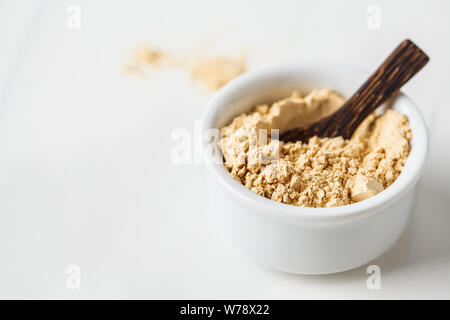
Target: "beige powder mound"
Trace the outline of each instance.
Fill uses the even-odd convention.
[[[123,70],[127,72],[135,73],[140,75],[143,74],[144,70],[148,65],[154,68],[158,68],[164,65],[171,65],[176,64],[171,54],[162,50],[143,45],[137,48],[132,54],[128,62],[123,66]]]
[[[217,90],[236,77],[246,71],[245,66],[245,58],[243,57],[236,59],[224,57],[216,57],[198,61],[193,64],[190,69],[192,78],[198,80],[209,90]]]
[[[282,203],[308,207],[328,207],[345,205],[364,200],[380,192],[392,184],[401,172],[409,153],[412,134],[407,117],[393,110],[388,110],[382,115],[371,114],[359,127],[350,140],[345,140],[341,137],[331,138],[312,137],[308,143],[288,143],[270,139],[270,132],[261,131],[257,129],[280,129],[280,131],[320,119],[338,109],[344,102],[344,98],[331,90],[315,90],[306,96],[302,96],[294,92],[291,96],[271,105],[257,105],[252,112],[238,116],[227,126],[221,128],[222,139],[219,144],[224,156],[224,164],[235,179],[257,194]]]
[[[185,56],[182,58],[175,58],[173,54],[162,50],[143,45],[137,48],[132,54],[129,60],[123,65],[123,71],[142,76],[149,67],[157,69],[163,66],[182,67],[189,69],[192,79],[199,81],[207,90],[215,90],[219,89],[224,85],[239,75],[246,71],[245,65],[246,65],[245,57],[235,58],[223,57],[219,56],[199,59],[197,56],[194,63],[192,61],[194,57]]]

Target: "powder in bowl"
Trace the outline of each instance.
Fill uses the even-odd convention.
[[[293,205],[309,207],[328,207],[345,205],[370,198],[388,187],[395,181],[401,172],[410,150],[411,130],[406,116],[390,109],[380,115],[371,114],[364,120],[350,139],[346,140],[341,137],[331,138],[323,138],[313,137],[306,143],[299,142],[287,143],[270,138],[270,131],[278,128],[279,132],[315,121],[334,112],[345,102],[344,98],[334,91],[325,89],[313,91],[304,97],[296,92],[286,98],[269,105],[265,104],[255,106],[252,112],[238,116],[228,125],[221,129],[222,138],[219,143],[224,157],[224,165],[235,179],[257,194],[276,201]]]

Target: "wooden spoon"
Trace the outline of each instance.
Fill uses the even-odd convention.
[[[349,139],[362,121],[377,108],[392,96],[429,61],[429,57],[418,47],[411,40],[404,40],[388,57],[381,65],[344,105],[332,114],[317,121],[303,126],[287,130],[281,134],[280,140],[293,142],[300,141],[307,142],[308,139],[314,136],[325,137],[332,137],[341,136],[345,139]]]

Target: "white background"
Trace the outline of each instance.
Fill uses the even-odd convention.
[[[210,1],[10,1],[0,0],[0,297],[7,298],[380,298],[450,298],[450,186],[449,103],[450,39],[450,1]],[[430,128],[431,144],[427,167],[420,184],[412,219],[400,241],[386,254],[374,261],[382,269],[382,290],[367,290],[366,266],[344,273],[326,276],[296,276],[263,269],[249,262],[223,243],[216,231],[208,209],[201,165],[175,165],[171,160],[171,133],[178,128],[192,130],[212,94],[191,83],[185,69],[164,69],[141,78],[121,73],[121,66],[135,47],[144,43],[184,55],[203,54],[247,55],[249,69],[289,60],[308,61],[341,61],[373,70],[403,38],[411,38],[431,56],[431,63],[403,89],[420,107]],[[68,30],[66,8],[72,4],[81,7],[81,30]],[[81,290],[69,290],[66,286],[68,265],[81,267]],[[366,25],[368,5],[378,5],[381,11],[381,29],[369,29]]]

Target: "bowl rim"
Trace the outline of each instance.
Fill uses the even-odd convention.
[[[284,219],[302,222],[306,221],[313,222],[327,221],[334,222],[357,218],[362,218],[381,211],[395,202],[415,185],[423,171],[428,150],[428,134],[424,119],[416,105],[412,102],[410,98],[400,91],[393,102],[393,107],[401,101],[403,108],[408,108],[408,117],[411,122],[415,123],[414,127],[411,126],[413,133],[411,150],[402,172],[393,184],[378,194],[368,199],[348,205],[327,208],[307,207],[301,207],[277,202],[259,195],[248,189],[233,178],[223,164],[214,163],[214,156],[210,154],[207,141],[202,141],[203,160],[218,181],[228,192],[245,204],[255,207],[277,219]],[[246,87],[254,85],[263,78],[292,74],[306,69],[317,68],[337,67],[367,74],[367,70],[350,65],[339,63],[302,63],[295,62],[274,65],[247,72],[231,81],[219,90],[206,107],[201,122],[202,133],[211,128],[215,128],[216,115],[230,96],[234,93]]]

